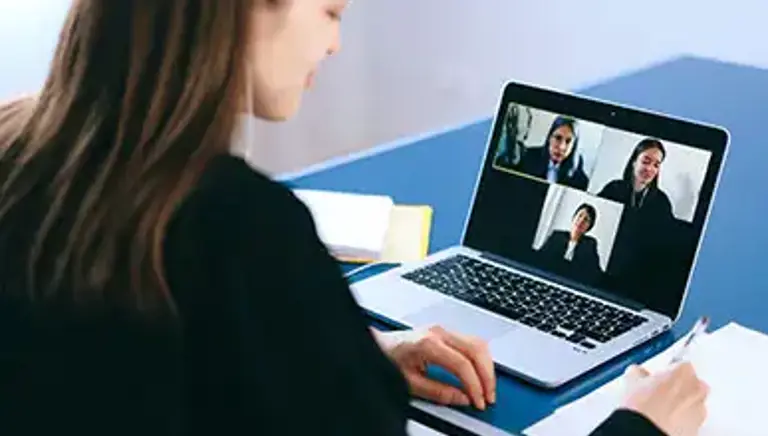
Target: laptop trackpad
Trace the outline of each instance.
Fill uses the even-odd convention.
[[[404,321],[415,327],[426,327],[438,325],[450,331],[476,336],[487,340],[507,334],[517,328],[514,324],[488,314],[478,309],[474,309],[457,302],[448,300],[429,307],[406,317]]]

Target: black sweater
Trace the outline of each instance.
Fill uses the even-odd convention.
[[[215,159],[188,198],[180,206],[170,224],[164,247],[167,279],[185,324],[181,339],[114,319],[55,321],[15,316],[13,302],[0,304],[0,326],[5,337],[10,331],[14,340],[0,342],[0,425],[3,435],[52,433],[69,434],[222,434],[405,435],[408,392],[403,376],[380,350],[337,265],[320,241],[307,208],[285,187],[252,170],[242,159],[226,156]],[[617,412],[594,434],[650,436],[662,434],[648,420],[629,412]]]

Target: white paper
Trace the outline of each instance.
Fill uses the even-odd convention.
[[[407,421],[407,434],[410,436],[445,436],[445,434],[437,431],[426,426],[418,422],[411,420]]]
[[[381,255],[390,223],[391,214],[394,204],[391,197],[378,195],[368,195],[340,192],[297,189],[292,192],[309,208],[314,220],[318,235],[323,242],[336,255],[348,258],[376,259]]]
[[[708,417],[698,436],[752,436],[765,435],[764,422],[761,415],[766,414],[763,398],[768,389],[768,336],[745,328],[737,324],[731,323],[713,333],[701,337],[691,347],[687,359],[693,363],[698,376],[710,386],[710,394],[707,401]],[[587,435],[615,410],[621,404],[625,391],[625,379],[620,377],[586,396],[559,409],[553,414],[526,430],[525,435],[532,436]],[[664,370],[683,340],[646,362],[642,365],[652,373]]]

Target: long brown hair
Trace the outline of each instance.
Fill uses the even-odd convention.
[[[163,238],[175,208],[184,199],[213,155],[226,153],[244,93],[251,10],[258,0],[75,0],[60,37],[47,80],[38,96],[9,103],[0,108],[0,251],[3,263],[15,256],[23,260],[23,273],[0,269],[0,294],[18,293],[38,301],[115,304],[143,311],[174,309],[163,267]]]

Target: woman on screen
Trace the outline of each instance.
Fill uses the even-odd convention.
[[[585,203],[578,207],[574,213],[570,231],[554,230],[540,250],[542,256],[548,264],[563,274],[574,279],[590,282],[598,279],[600,271],[597,239],[586,234],[593,229],[597,219],[597,210],[592,206]]]
[[[527,149],[520,165],[520,171],[530,175],[544,179],[551,183],[557,183],[577,189],[585,190],[588,185],[589,180],[583,168],[583,160],[578,149],[579,132],[577,121],[571,118],[559,116],[553,122],[546,137],[546,142],[542,146]]]
[[[624,169],[622,179],[611,181],[599,192],[598,196],[621,203],[625,206],[625,212],[642,212],[645,218],[650,220],[671,218],[672,214],[672,206],[668,196],[658,187],[658,181],[662,165],[666,156],[666,150],[660,140],[647,138],[640,141],[635,147]]]
[[[670,254],[663,244],[674,236],[672,207],[669,198],[658,186],[660,171],[666,156],[666,150],[660,140],[646,137],[637,144],[625,166],[622,179],[611,181],[599,192],[598,196],[623,204],[624,208],[607,269],[607,274],[623,288],[636,290],[640,292],[650,286],[648,271],[664,259]]]

